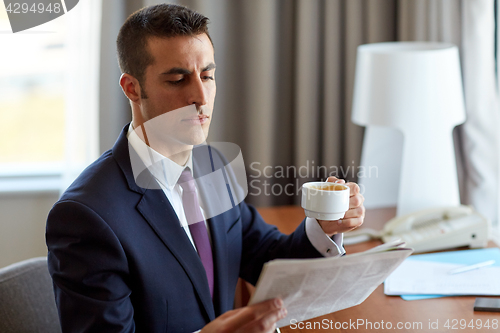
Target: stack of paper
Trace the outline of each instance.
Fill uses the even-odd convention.
[[[384,292],[388,295],[400,295],[407,300],[455,295],[500,295],[500,248],[495,248],[447,252],[411,256],[404,261],[387,279],[384,284]],[[468,265],[480,263],[489,260],[494,260],[495,264],[491,266],[456,274],[450,274],[451,270]]]

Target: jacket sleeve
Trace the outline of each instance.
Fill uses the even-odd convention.
[[[241,277],[255,286],[264,264],[269,260],[281,258],[318,258],[322,256],[311,243],[306,235],[305,226],[305,219],[292,234],[288,235],[283,234],[274,226],[267,224],[260,215],[255,208],[242,202],[240,206],[242,225],[242,252],[240,272]]]
[[[48,216],[46,232],[46,240],[48,248],[48,261],[49,271],[53,280],[55,297],[63,332],[134,332],[135,326],[133,318],[134,313],[130,298],[131,291],[127,282],[128,271],[127,258],[115,234],[98,214],[83,204],[72,201],[61,201],[54,206]]]

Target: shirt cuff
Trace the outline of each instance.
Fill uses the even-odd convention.
[[[343,246],[343,233],[339,234],[335,234],[332,238],[325,234],[318,221],[313,218],[307,217],[305,222],[306,234],[309,240],[319,253],[320,253],[325,257],[337,257],[341,256],[345,254],[345,250]]]

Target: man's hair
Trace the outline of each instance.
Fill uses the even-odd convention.
[[[210,19],[188,8],[182,6],[170,4],[160,4],[141,9],[130,15],[121,28],[117,38],[118,61],[122,72],[130,74],[138,80],[142,87],[144,77],[147,66],[153,63],[154,59],[148,49],[148,38],[153,37],[166,38],[180,36],[195,36],[205,33],[212,43],[207,26]]]

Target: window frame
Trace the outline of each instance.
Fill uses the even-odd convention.
[[[14,163],[0,163],[0,193],[6,193],[57,192],[62,193],[80,173],[86,166],[98,157],[99,145],[99,89],[100,69],[99,62],[100,56],[102,0],[80,1],[74,9],[66,13],[67,29],[66,45],[68,54],[67,71],[65,75],[65,135],[64,160],[60,162]]]

